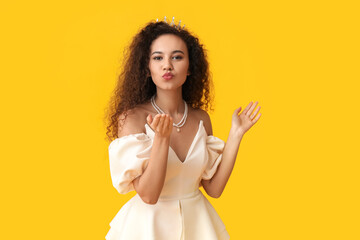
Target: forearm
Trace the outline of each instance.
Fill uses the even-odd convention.
[[[165,179],[166,173],[168,155],[169,145],[169,138],[163,137],[158,137],[155,135],[150,157],[148,164],[146,168],[141,176],[134,180],[134,187],[136,191],[145,202],[151,204],[155,204],[159,197],[163,187]]]
[[[254,109],[258,102],[256,101],[254,105],[251,101],[248,106],[240,113],[242,108],[240,107],[235,110],[232,116],[232,126],[226,143],[223,152],[222,159],[218,167],[216,172],[213,177],[209,180],[202,180],[202,184],[207,193],[211,196],[216,198],[221,195],[227,183],[235,164],[236,159],[241,141],[245,133],[257,122],[261,115],[261,112],[258,116],[257,113],[259,112],[260,106],[258,106],[254,112]]]
[[[205,183],[206,190],[209,195],[213,197],[220,197],[226,185],[234,167],[239,148],[241,141],[243,137],[243,134],[240,135],[231,130],[229,134],[228,138],[223,151],[221,163],[220,163],[216,172],[212,178]]]

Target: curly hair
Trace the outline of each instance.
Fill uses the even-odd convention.
[[[150,22],[135,35],[127,49],[124,52],[124,56],[123,69],[119,76],[105,115],[105,120],[107,123],[107,140],[111,141],[118,137],[118,132],[121,128],[126,118],[126,112],[140,104],[147,103],[156,92],[156,86],[153,82],[150,76],[149,64],[150,56],[150,47],[153,41],[163,34],[173,34],[181,38],[186,44],[189,55],[189,70],[191,74],[188,76],[182,87],[182,97],[193,109],[213,110],[211,106],[212,100],[212,81],[207,58],[206,51],[198,38],[185,29],[178,29],[164,22]]]

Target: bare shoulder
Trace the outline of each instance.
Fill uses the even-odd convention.
[[[119,125],[121,125],[118,130],[118,137],[120,137],[132,134],[141,133],[145,133],[146,131],[145,127],[146,119],[147,114],[146,113],[141,105],[138,106],[133,108],[127,111],[119,116]]]
[[[212,127],[211,120],[209,115],[205,110],[201,109],[192,109],[193,112],[197,119],[202,120],[205,128],[208,135],[212,135]]]

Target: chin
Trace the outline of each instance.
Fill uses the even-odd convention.
[[[180,85],[172,86],[166,85],[168,86],[158,86],[158,88],[165,90],[175,90],[182,87],[181,85],[179,86]]]
[[[172,83],[170,79],[168,82],[164,82],[157,84],[154,85],[158,86],[156,87],[164,90],[175,90],[182,87],[183,83],[173,82]]]

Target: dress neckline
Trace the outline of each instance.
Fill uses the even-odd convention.
[[[178,160],[181,164],[185,164],[194,147],[196,140],[197,139],[199,134],[203,127],[203,120],[200,120],[198,127],[197,133],[196,134],[192,141],[192,142],[188,150],[185,158],[184,161],[181,161],[177,154],[171,146],[169,146],[169,148],[174,154]],[[146,123],[145,125],[146,129],[151,131],[154,135],[155,134],[151,127]]]

